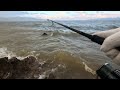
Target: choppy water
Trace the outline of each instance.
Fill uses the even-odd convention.
[[[54,71],[54,73],[56,76],[56,78],[63,79],[95,79],[96,77],[95,70],[99,68],[99,66],[100,66],[106,62],[112,63],[112,60],[107,57],[104,53],[99,50],[100,46],[101,45],[96,44],[88,39],[69,30],[65,28],[58,25],[51,26],[51,22],[40,21],[42,22],[0,22],[0,57],[4,57],[6,56],[10,58],[15,56],[18,58],[23,58],[28,56],[31,55],[35,57],[42,63],[48,62],[49,64],[49,69],[47,65],[44,71],[42,76],[41,74],[39,78],[40,80],[48,71],[50,72]],[[116,28],[120,26],[119,21],[68,21],[70,22],[64,21],[59,21],[64,24],[65,24],[82,31],[89,33],[93,33],[98,31],[111,29]],[[45,31],[45,33],[49,34],[45,36],[42,35]]]

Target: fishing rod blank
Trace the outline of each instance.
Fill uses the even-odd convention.
[[[53,24],[53,22],[62,26],[73,31],[86,37],[90,39],[90,40],[99,44],[102,45],[105,39],[105,38],[97,36],[98,35],[91,35],[83,32],[70,27],[66,25],[64,25],[60,23],[56,22],[52,20],[47,19],[49,20],[47,21],[51,21]],[[120,47],[116,47],[116,49],[120,51]]]

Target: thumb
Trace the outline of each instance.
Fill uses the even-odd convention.
[[[111,35],[117,33],[115,32],[119,32],[120,30],[120,28],[115,28],[117,29],[113,29],[105,31],[100,31],[93,34],[94,35],[100,36],[101,37],[106,38]]]

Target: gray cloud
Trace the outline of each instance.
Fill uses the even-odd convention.
[[[0,11],[0,17],[18,17],[23,16],[29,13],[26,12],[18,11]]]

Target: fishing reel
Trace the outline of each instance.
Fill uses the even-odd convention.
[[[99,78],[100,77],[102,79],[120,79],[120,70],[116,69],[113,68],[110,64],[106,63],[101,67],[96,71],[96,72]]]

